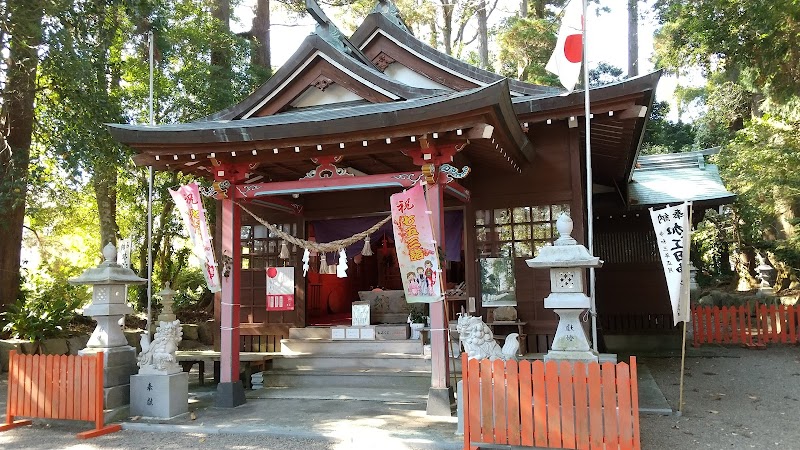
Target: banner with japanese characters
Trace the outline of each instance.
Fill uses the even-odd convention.
[[[168,189],[171,195],[186,227],[188,230],[193,252],[201,261],[203,265],[203,273],[209,289],[212,293],[221,291],[221,287],[211,239],[199,189],[196,183],[191,183],[176,190]]]
[[[294,310],[294,296],[295,288],[294,277],[295,267],[268,267],[266,270],[266,307],[267,311],[289,311]]]
[[[690,218],[691,202],[686,202],[680,205],[657,210],[650,209],[651,217],[657,240],[657,244],[665,275],[673,313],[674,324],[690,321],[689,306],[689,260],[691,227]]]
[[[422,185],[418,184],[403,192],[392,195],[390,198],[395,246],[407,303],[430,303],[442,300],[442,292],[439,261],[436,244],[431,225]]]

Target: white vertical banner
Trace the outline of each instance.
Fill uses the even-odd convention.
[[[691,201],[683,204],[658,210],[649,209],[657,240],[657,245],[664,271],[673,312],[674,324],[690,321],[689,306],[689,261],[691,226],[690,217]]]

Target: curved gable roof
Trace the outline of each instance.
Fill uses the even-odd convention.
[[[201,120],[233,120],[274,114],[280,112],[321,77],[327,78],[326,82],[336,83],[371,103],[411,99],[444,94],[444,90],[417,88],[400,83],[388,77],[373,67],[369,67],[338,49],[317,34],[313,33],[307,36],[293,55],[271,78],[249,96],[237,104],[209,116]]]
[[[400,27],[382,12],[378,10],[369,14],[355,32],[350,40],[374,61],[382,53],[427,78],[456,90],[462,90],[490,84],[507,78],[492,72],[478,68],[439,51],[420,41],[405,29]],[[523,82],[518,80],[508,79],[509,88],[513,95],[532,95],[557,94],[565,92],[563,89]]]

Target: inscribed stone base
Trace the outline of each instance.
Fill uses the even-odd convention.
[[[376,325],[375,330],[376,340],[404,340],[409,338],[410,329],[408,324],[387,324],[385,325]]]
[[[550,350],[544,357],[544,362],[553,361],[598,362],[599,360],[598,354],[592,351],[566,351]]]
[[[131,402],[130,411],[131,415],[153,418],[162,418],[167,419],[188,412],[188,373],[181,373],[168,375],[138,374],[131,377]]]
[[[233,382],[220,382],[217,386],[217,392],[215,400],[215,407],[231,408],[239,406],[247,402],[246,401],[243,385],[241,381],[238,380]]]
[[[451,417],[453,412],[454,395],[452,387],[440,388],[430,387],[427,402],[426,414],[430,416],[442,416]]]

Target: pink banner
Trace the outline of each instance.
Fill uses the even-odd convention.
[[[220,281],[218,275],[217,266],[200,193],[196,183],[191,183],[176,190],[169,190],[174,200],[189,234],[194,254],[200,259],[203,265],[203,272],[209,289],[212,293],[221,291]]]
[[[433,233],[422,186],[418,184],[405,191],[391,196],[390,200],[396,250],[407,303],[430,303],[442,300],[442,293],[439,260]]]

